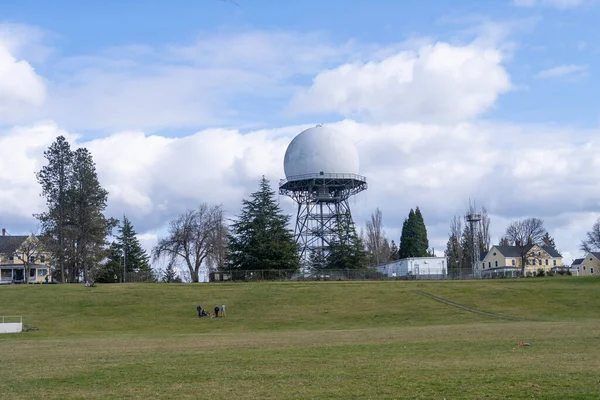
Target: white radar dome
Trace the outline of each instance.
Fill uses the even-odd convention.
[[[300,132],[291,142],[286,151],[284,159],[284,169],[286,178],[302,175],[324,173],[347,174],[359,174],[359,156],[356,148],[347,136],[331,128],[318,125]]]

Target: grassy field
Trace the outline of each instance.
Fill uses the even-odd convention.
[[[24,323],[39,330],[0,336],[0,399],[142,398],[215,399],[413,398],[428,399],[487,398],[600,399],[600,278],[558,277],[514,280],[427,282],[314,282],[207,284],[117,284],[86,288],[82,285],[21,285],[0,287],[0,315],[24,315]],[[521,319],[515,322],[474,313],[424,297],[417,290],[478,310]],[[227,304],[227,318],[196,318],[195,306],[199,303],[210,309],[221,302]],[[531,347],[518,347],[519,342],[531,342]]]

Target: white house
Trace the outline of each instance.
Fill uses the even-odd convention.
[[[447,271],[447,257],[416,257],[414,258],[407,258],[372,267],[374,269],[388,277],[413,277],[434,279],[438,279],[446,277]]]

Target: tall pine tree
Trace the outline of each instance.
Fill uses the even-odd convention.
[[[418,206],[415,211],[411,209],[408,216],[404,221],[400,240],[400,244],[398,252],[399,259],[414,257],[425,257],[429,256],[428,245],[427,232],[422,215]]]
[[[58,269],[60,282],[66,282],[66,272],[65,268],[66,256],[65,230],[67,221],[68,201],[67,193],[69,186],[69,182],[72,171],[73,153],[64,136],[58,136],[56,141],[43,153],[48,163],[36,174],[37,179],[42,188],[41,196],[46,199],[47,211],[34,215],[40,222],[42,232],[40,236],[46,249],[51,251],[58,265]]]
[[[420,207],[416,207],[415,214],[415,233],[416,253],[416,257],[427,257],[431,255],[429,251],[429,244],[427,235],[427,231],[422,214],[419,208]]]
[[[329,245],[326,268],[334,270],[355,269],[360,269],[366,267],[367,256],[364,243],[356,231],[355,225],[349,212],[340,216],[335,233],[335,237]]]
[[[86,282],[90,280],[99,263],[106,255],[106,238],[117,223],[115,219],[107,219],[103,213],[107,205],[108,192],[102,188],[98,180],[95,165],[90,152],[84,148],[78,148],[73,155],[73,167],[69,182],[68,195],[68,226],[67,235],[70,254],[69,272],[68,277],[69,282],[77,282],[80,274],[83,273],[83,277]]]
[[[299,270],[299,256],[293,234],[288,228],[290,216],[284,214],[277,203],[275,193],[270,187],[268,180],[263,176],[260,182],[259,190],[251,195],[250,200],[244,199],[241,214],[232,225],[228,246],[229,266],[234,269],[245,270]]]
[[[86,281],[91,278],[91,273],[106,254],[106,237],[115,225],[115,221],[104,217],[108,192],[100,186],[92,156],[86,148],[80,148],[73,152],[64,136],[59,136],[44,154],[49,163],[37,173],[38,181],[42,187],[42,196],[46,198],[48,210],[37,215],[42,227],[42,238],[44,247],[53,253],[53,257],[58,263],[61,282],[77,282],[82,274]]]
[[[123,262],[125,262],[125,270],[129,273],[134,273],[137,275],[136,279],[143,281],[151,281],[155,280],[154,273],[150,265],[150,257],[142,247],[131,222],[125,215],[118,229],[118,234],[115,241],[111,244],[111,251],[110,260],[106,266],[120,265],[120,270],[119,279],[121,279],[123,268]]]

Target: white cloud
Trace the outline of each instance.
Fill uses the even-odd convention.
[[[536,78],[541,79],[547,79],[567,77],[575,78],[576,77],[586,77],[589,72],[589,65],[576,65],[572,64],[570,65],[562,65],[540,71],[536,76]]]
[[[84,54],[58,59],[46,69],[51,78],[48,87],[50,101],[35,114],[29,114],[30,118],[51,118],[61,125],[74,130],[104,130],[115,131],[126,129],[151,131],[173,128],[187,128],[203,126],[236,126],[255,121],[256,102],[261,102],[263,109],[271,102],[287,97],[294,87],[293,79],[314,74],[323,68],[346,59],[356,51],[353,44],[334,44],[325,35],[278,32],[244,31],[199,38],[188,44],[157,46],[133,45],[106,49],[93,54]],[[279,111],[279,104],[272,106],[272,114]]]
[[[290,140],[304,125],[246,132],[222,126],[235,126],[246,107],[254,107],[257,98],[275,100],[276,109],[288,99],[306,76],[314,76],[313,86],[299,92],[290,107],[294,111],[339,113],[356,117],[332,124],[357,144],[361,158],[361,173],[369,178],[369,189],[350,201],[359,226],[377,206],[383,211],[387,232],[398,242],[400,227],[409,209],[418,205],[425,215],[432,247],[444,249],[450,217],[465,210],[469,197],[488,208],[496,241],[509,220],[531,216],[545,218],[562,251],[577,255],[579,241],[595,220],[600,191],[595,185],[600,145],[595,139],[598,133],[555,128],[477,122],[476,118],[494,106],[498,96],[512,88],[496,33],[491,38],[462,45],[420,40],[374,51],[367,46],[345,45],[337,48],[319,35],[252,33],[203,38],[187,46],[113,48],[93,55],[57,60],[47,89],[50,101],[37,103],[21,93],[19,100],[42,105],[39,114],[22,115],[24,121],[36,121],[41,115],[57,122],[28,122],[0,133],[0,223],[14,232],[34,229],[33,213],[41,211],[44,204],[34,174],[44,163],[43,152],[59,133],[67,136],[74,147],[85,146],[93,153],[102,185],[110,192],[108,214],[117,218],[127,213],[147,248],[154,244],[171,217],[202,202],[222,203],[229,217],[238,214],[241,200],[255,190],[262,174],[271,180],[274,188],[283,176],[283,155]],[[209,123],[222,128],[205,129],[184,137],[169,137],[148,133],[160,128],[191,126]],[[115,133],[85,140],[74,134],[78,129],[109,129]],[[9,61],[27,70],[18,60],[23,50],[12,42],[4,47]],[[281,197],[281,203],[289,213],[295,212],[292,200]],[[270,111],[260,106],[261,119]]]
[[[589,0],[513,0],[513,2],[516,6],[529,8],[536,7],[548,7],[560,9],[566,9],[578,7],[592,2]]]
[[[332,125],[357,144],[361,159],[361,173],[368,177],[369,189],[350,201],[356,221],[360,226],[377,206],[383,211],[387,231],[398,236],[402,221],[411,207],[420,206],[428,226],[431,245],[440,250],[444,248],[450,217],[464,212],[470,197],[490,210],[495,242],[510,220],[531,216],[543,218],[561,250],[577,256],[579,242],[596,217],[600,190],[595,183],[595,172],[600,168],[598,132],[578,132],[534,126],[518,126],[477,123],[462,123],[451,126],[415,123],[373,125],[347,120]],[[283,156],[290,139],[306,126],[292,126],[280,129],[243,133],[233,130],[210,129],[182,138],[168,138],[136,132],[123,132],[99,139],[79,141],[68,135],[74,147],[81,145],[90,149],[96,161],[101,184],[110,191],[108,214],[117,218],[125,213],[131,219],[146,245],[151,246],[168,221],[177,214],[204,201],[215,204],[222,203],[230,218],[238,214],[241,200],[257,189],[257,184],[263,173],[275,187],[283,174]],[[58,134],[66,134],[52,124],[39,124],[0,134],[0,167],[4,173],[0,179],[0,215],[5,216],[3,224],[15,231],[19,226],[24,232],[36,225],[30,214],[43,208],[34,174],[43,164],[43,151]],[[282,197],[280,203],[292,215],[295,209],[290,199]],[[569,137],[579,137],[580,145],[570,142]]]
[[[447,122],[451,123],[471,119],[491,108],[500,94],[510,90],[511,86],[508,74],[502,65],[502,54],[495,49],[479,47],[475,45],[457,46],[440,42],[421,46],[417,51],[403,51],[378,62],[350,63],[319,73],[314,79],[310,89],[302,89],[292,101],[290,110],[303,113],[337,113],[349,117],[365,117],[369,120],[395,122],[402,121]]]
[[[36,107],[40,106],[44,103],[46,96],[46,90],[44,81],[36,72],[30,63],[24,60],[17,59],[10,50],[16,46],[16,42],[11,42],[5,33],[0,36],[0,123],[4,119],[8,119],[13,113],[20,113],[20,109],[27,107]]]

